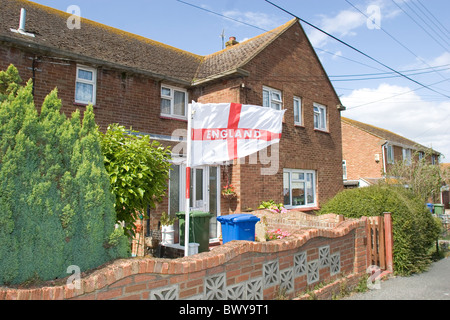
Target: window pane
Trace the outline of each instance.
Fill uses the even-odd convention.
[[[303,182],[295,182],[293,181],[291,185],[292,187],[292,205],[295,206],[305,205],[305,183]]]
[[[263,107],[270,107],[270,99],[269,92],[267,90],[263,90]]]
[[[218,185],[217,187],[218,181],[218,167],[210,167],[209,170],[209,212],[215,216],[210,218],[210,238],[217,238],[217,205]]]
[[[174,217],[176,213],[180,211],[179,205],[180,193],[180,185],[179,181],[180,175],[180,166],[178,165],[172,165],[172,169],[174,169],[170,171],[170,182],[169,197],[170,205],[169,214]]]
[[[186,108],[186,104],[185,93],[183,92],[175,91],[174,94],[174,115],[185,116],[186,112],[185,113]]]
[[[78,78],[81,79],[92,81],[93,79],[93,72],[85,70],[79,69],[78,70]]]
[[[161,113],[164,114],[170,114],[170,109],[171,101],[167,99],[161,99]]]
[[[321,129],[326,129],[326,110],[321,108],[320,121],[319,125]]]
[[[272,99],[276,101],[282,101],[281,98],[281,94],[277,92],[273,92],[272,95]]]
[[[162,87],[161,90],[161,94],[164,96],[169,96],[170,98],[171,94],[171,90],[168,88],[166,88]]]
[[[295,99],[294,102],[294,120],[296,123],[300,123],[301,122],[300,119],[300,101],[297,99]]]
[[[196,199],[194,200],[198,201],[203,200],[203,169],[196,169],[195,171],[196,187],[195,185],[196,190],[195,195]]]
[[[307,198],[307,204],[313,204],[315,203],[314,188],[314,177],[312,173],[308,173],[307,176],[306,190]]]
[[[283,175],[283,189],[284,201],[284,205],[291,205],[290,190],[290,173],[286,172]]]
[[[292,179],[295,180],[303,180],[305,179],[305,175],[304,173],[296,172],[294,173],[292,173],[292,177],[293,175]]]
[[[77,82],[76,85],[76,92],[75,97],[76,101],[89,103],[93,102],[93,92],[94,88],[92,84],[88,84]]]
[[[272,102],[272,106],[271,107],[276,110],[281,110],[281,104]]]

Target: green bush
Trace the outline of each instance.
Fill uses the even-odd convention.
[[[433,218],[423,202],[412,194],[413,193],[404,188],[384,185],[379,185],[364,188],[352,189],[343,191],[337,195],[322,207],[319,214],[333,213],[343,215],[350,218],[359,218],[363,216],[379,216],[386,212],[392,213],[393,236],[394,246],[393,250],[394,260],[394,270],[396,274],[405,275],[424,271],[431,261],[429,254],[429,250],[437,238],[439,233],[439,226]]]
[[[68,276],[67,271],[68,266],[76,265],[83,271],[97,267],[106,262],[121,257],[127,257],[129,249],[128,241],[122,230],[115,228],[116,218],[114,207],[114,198],[110,191],[109,177],[104,167],[98,130],[94,120],[93,106],[87,107],[82,122],[80,112],[74,112],[70,120],[60,112],[61,102],[57,97],[56,89],[46,97],[39,115],[33,101],[31,80],[25,87],[17,87],[17,82],[13,81],[10,87],[0,86],[0,268],[0,284],[18,284],[32,280],[51,280]],[[7,72],[0,72],[0,79],[8,78],[5,74],[18,74],[11,66]]]

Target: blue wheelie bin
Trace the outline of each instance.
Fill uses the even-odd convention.
[[[230,241],[234,240],[238,240],[255,241],[255,225],[261,219],[251,214],[231,214],[233,215],[221,216],[217,217],[217,221],[221,222],[222,230],[222,236],[224,244]]]

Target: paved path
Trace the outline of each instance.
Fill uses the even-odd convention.
[[[450,256],[432,264],[427,272],[407,277],[394,277],[380,283],[380,289],[375,289],[362,293],[354,294],[341,300],[450,300]]]

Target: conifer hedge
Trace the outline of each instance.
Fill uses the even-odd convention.
[[[41,112],[37,112],[33,101],[31,80],[23,88],[19,85],[21,81],[16,68],[10,66],[6,72],[0,72],[0,285],[16,284],[36,280],[51,280],[68,276],[67,270],[69,266],[76,265],[83,271],[94,268],[114,259],[128,256],[129,247],[128,240],[121,227],[116,228],[115,200],[110,191],[109,176],[105,169],[101,149],[98,129],[95,123],[92,105],[87,107],[82,119],[79,111],[74,112],[70,119],[60,112],[61,102],[58,98],[56,89],[49,94],[42,105]]]
[[[321,208],[319,214],[333,213],[346,216],[344,217],[357,218],[375,216],[379,216],[386,212],[392,213],[393,238],[394,246],[393,250],[394,260],[394,273],[401,275],[408,275],[415,273],[424,271],[428,266],[431,261],[429,251],[439,235],[440,230],[440,226],[437,220],[433,218],[425,204],[410,191],[402,187],[398,187],[381,184],[369,187],[345,190],[339,193]]]

